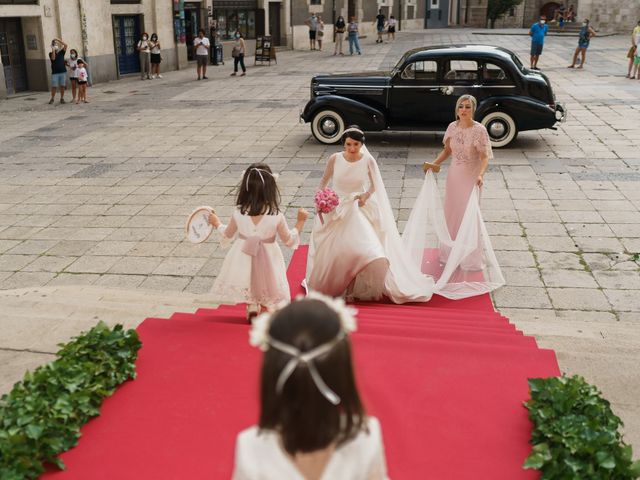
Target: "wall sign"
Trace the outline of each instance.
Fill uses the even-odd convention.
[[[32,34],[27,34],[26,37],[26,41],[27,49],[30,50],[38,50],[37,43],[37,39],[36,35]]]

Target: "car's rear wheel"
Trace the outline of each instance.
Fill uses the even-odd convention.
[[[333,144],[339,142],[345,130],[345,123],[340,114],[332,110],[323,110],[315,113],[311,121],[311,130],[314,137],[320,142],[326,144]]]
[[[490,113],[483,118],[481,122],[485,127],[489,135],[492,147],[496,148],[505,147],[517,138],[518,131],[514,120],[509,114],[500,111],[496,111]]]

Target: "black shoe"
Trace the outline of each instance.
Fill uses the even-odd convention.
[[[206,76],[201,77],[204,79],[208,79],[208,77]]]

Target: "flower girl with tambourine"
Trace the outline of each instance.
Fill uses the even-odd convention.
[[[221,242],[224,247],[233,244],[226,257],[212,289],[213,295],[222,301],[237,303],[247,303],[247,315],[249,319],[263,309],[271,309],[281,303],[290,301],[290,291],[286,275],[286,269],[282,252],[276,241],[277,236],[288,247],[296,249],[299,243],[299,234],[309,214],[303,209],[298,209],[296,228],[289,229],[284,216],[280,209],[280,194],[276,183],[276,179],[269,166],[263,163],[257,163],[251,165],[244,173],[238,192],[236,203],[237,208],[233,213],[228,224],[224,225],[213,211],[209,216],[209,223],[218,231],[222,238]]]

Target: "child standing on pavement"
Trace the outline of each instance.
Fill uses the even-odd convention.
[[[89,103],[87,100],[86,92],[88,80],[88,75],[85,62],[81,59],[78,59],[77,64],[76,73],[77,71],[77,80],[79,89],[76,104],[79,104],[81,100],[84,103]]]
[[[236,207],[227,226],[223,224],[215,213],[210,214],[209,223],[221,234],[223,247],[233,242],[211,291],[215,297],[225,301],[237,303],[247,303],[247,318],[251,318],[264,309],[272,309],[282,302],[290,300],[290,293],[282,251],[276,242],[276,236],[288,247],[296,249],[299,243],[299,235],[309,214],[303,209],[298,209],[296,227],[290,230],[279,206],[280,196],[275,177],[269,166],[263,163],[254,163],[245,171],[237,193]]]
[[[77,71],[78,55],[77,50],[71,48],[70,53],[70,59],[64,63],[70,68],[69,75],[69,79],[71,84],[72,90],[72,102],[75,102],[77,98],[77,92],[78,88],[77,81]]]

